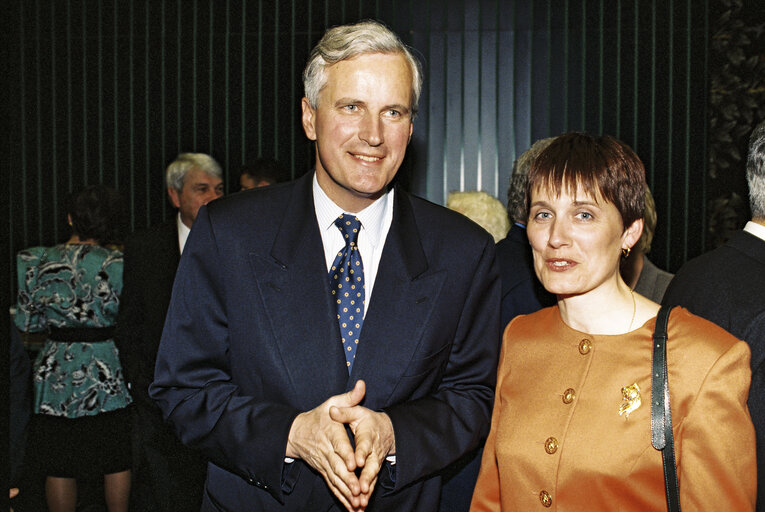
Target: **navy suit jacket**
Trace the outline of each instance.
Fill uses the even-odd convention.
[[[153,379],[154,364],[169,304],[176,271],[180,258],[178,241],[177,216],[173,215],[170,220],[132,235],[126,242],[124,252],[123,292],[120,297],[120,303],[116,342],[126,379],[131,383],[131,394],[137,402],[156,410],[154,403],[149,399],[148,389]]]
[[[180,262],[150,393],[185,443],[200,448],[209,459],[204,510],[340,510],[322,478],[302,461],[283,464],[290,426],[296,416],[349,389],[360,378],[368,384],[364,407],[387,412],[394,426],[397,452],[395,479],[386,478],[385,467],[367,511],[436,511],[441,487],[437,472],[479,444],[488,431],[496,374],[499,328],[499,282],[491,236],[464,217],[397,189],[392,224],[385,244],[350,379],[347,373],[312,196],[312,172],[294,182],[240,193],[214,201],[200,210]]]
[[[685,263],[669,284],[663,299],[663,304],[684,306],[695,314],[715,323],[750,345],[752,378],[748,400],[748,405],[756,431],[757,439],[758,481],[758,511],[765,511],[765,241],[745,231],[735,233],[723,246]]]

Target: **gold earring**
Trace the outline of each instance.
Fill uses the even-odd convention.
[[[626,259],[627,258],[629,257],[631,250],[632,249],[628,247],[626,248],[622,248],[622,257]]]

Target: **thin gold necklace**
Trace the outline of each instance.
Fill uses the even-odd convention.
[[[633,307],[633,311],[632,316],[628,330],[628,332],[631,332],[636,313],[636,302],[634,294],[634,292],[632,289],[630,290],[632,299]]]

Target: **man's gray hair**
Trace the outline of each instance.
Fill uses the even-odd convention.
[[[186,175],[191,169],[198,169],[211,176],[223,179],[222,170],[217,161],[209,155],[202,153],[180,153],[173,162],[168,165],[166,172],[166,185],[168,189],[172,188],[180,192],[183,187]]]
[[[507,192],[507,210],[509,219],[511,223],[521,223],[526,224],[528,219],[525,196],[528,180],[528,174],[532,164],[538,155],[556,139],[552,137],[538,140],[515,161]]]
[[[367,20],[354,24],[337,26],[328,30],[313,49],[303,73],[304,90],[306,98],[314,109],[318,108],[319,93],[327,83],[326,68],[341,61],[350,59],[362,54],[377,53],[401,53],[409,65],[412,76],[412,95],[410,107],[412,120],[416,116],[422,84],[422,74],[420,65],[407,46],[403,44],[397,35],[378,21]]]
[[[756,126],[750,137],[750,143],[747,161],[747,170],[746,175],[749,189],[750,207],[753,219],[765,219],[765,120]]]

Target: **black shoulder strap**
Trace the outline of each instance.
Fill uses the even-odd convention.
[[[654,448],[662,452],[667,503],[669,512],[680,512],[679,491],[676,469],[667,370],[667,325],[670,312],[672,307],[662,306],[658,313],[653,338],[652,388],[651,405],[651,419],[652,441]]]

